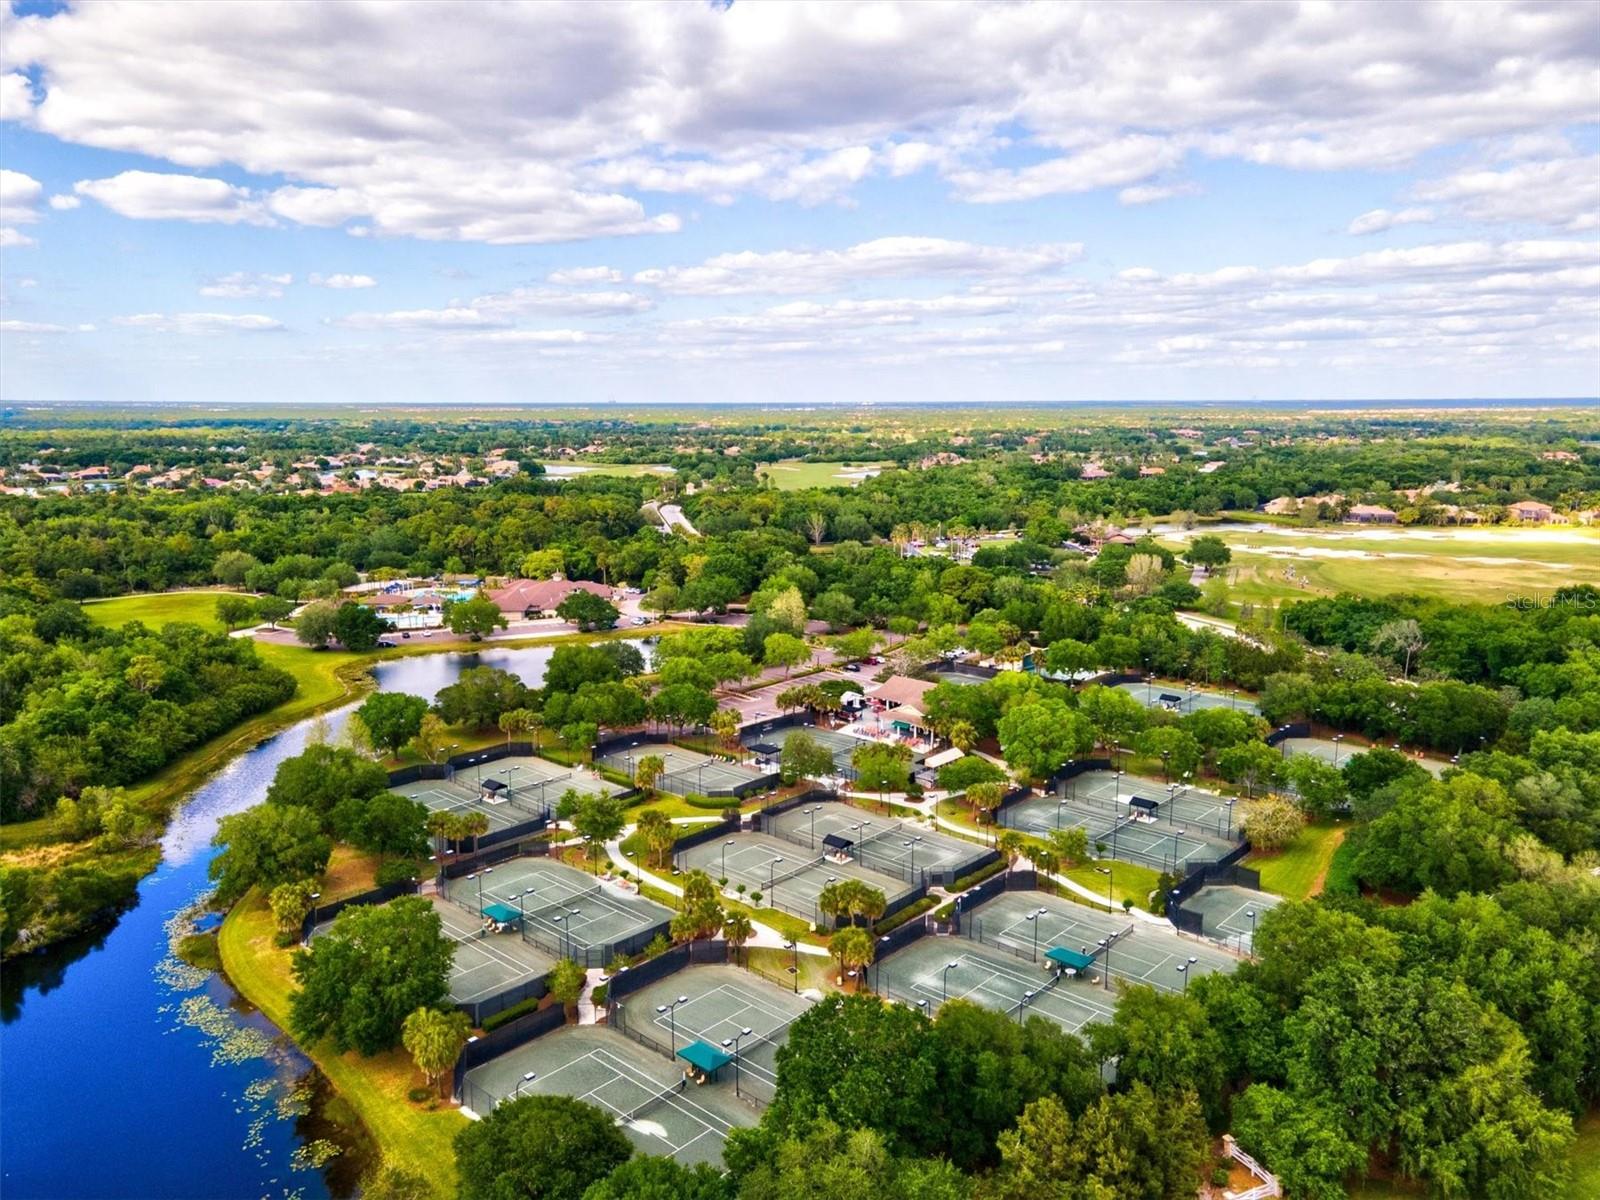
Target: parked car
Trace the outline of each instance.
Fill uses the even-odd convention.
[[[411,635],[410,631],[402,631],[401,636],[404,639],[410,639]]]
[[[843,665],[843,670],[854,673],[859,673],[862,669],[862,665],[858,662],[849,662]]]
[[[642,626],[648,624],[648,619],[641,615],[636,615],[631,620],[631,625],[636,626]]]

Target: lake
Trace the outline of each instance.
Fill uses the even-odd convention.
[[[318,724],[337,737],[354,705],[291,727],[233,760],[182,804],[162,841],[164,861],[139,887],[138,902],[110,930],[7,965],[0,989],[0,1038],[4,1099],[0,1109],[0,1192],[9,1200],[278,1200],[351,1196],[363,1165],[360,1147],[321,1116],[322,1077],[282,1034],[244,1002],[219,975],[195,970],[175,959],[168,946],[199,916],[193,909],[209,888],[210,841],[220,818],[260,802],[280,762],[302,751]],[[469,666],[485,665],[513,671],[531,685],[541,682],[552,649],[540,647],[410,657],[379,665],[373,670],[381,688],[431,697]]]

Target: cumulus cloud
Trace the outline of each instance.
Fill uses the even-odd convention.
[[[1380,208],[1366,212],[1352,220],[1346,233],[1359,236],[1372,234],[1407,225],[1430,223],[1436,220],[1434,209],[1423,207],[1415,207],[1394,211]]]
[[[1422,182],[1411,189],[1418,198],[1452,206],[1463,218],[1486,223],[1508,222],[1542,224],[1572,231],[1600,229],[1600,155],[1514,163],[1508,166],[1467,169],[1439,179]]]
[[[655,202],[686,194],[721,203],[748,194],[807,205],[848,198],[866,178],[936,170],[961,200],[991,204],[1104,188],[1122,189],[1126,204],[1160,199],[1162,177],[1192,155],[1310,170],[1392,168],[1464,141],[1533,139],[1594,117],[1593,37],[1585,6],[1483,0],[1466,21],[1455,4],[1171,5],[1076,6],[1042,3],[985,7],[904,3],[847,11],[826,2],[777,6],[561,3],[493,6],[464,23],[452,7],[427,2],[393,6],[378,21],[364,4],[86,5],[10,19],[0,114],[68,142],[158,158],[195,172],[231,165],[273,182],[253,192],[123,199],[130,215],[155,209],[183,220],[289,221],[381,235],[514,244],[675,231],[683,218]],[[171,70],[173,44],[185,46],[183,72]],[[426,62],[426,71],[393,71],[393,62]]]
[[[235,314],[193,312],[172,314],[150,313],[112,317],[113,323],[124,327],[160,333],[172,333],[184,335],[205,335],[232,332],[252,333],[280,331],[285,327],[276,319],[260,314]]]
[[[75,183],[73,192],[93,199],[122,216],[142,220],[178,220],[205,223],[269,225],[272,219],[246,189],[211,178],[130,170],[106,179],[84,180]]]
[[[363,274],[335,273],[329,274],[312,273],[308,278],[310,285],[339,290],[367,289],[376,286],[377,282],[373,277]]]
[[[1012,248],[927,237],[896,236],[877,239],[840,250],[815,251],[743,252],[714,256],[698,266],[648,269],[634,274],[633,282],[684,295],[719,295],[829,291],[864,281],[915,278],[1020,278],[1057,272],[1083,255],[1082,243],[1050,243]]]
[[[49,204],[52,209],[59,211],[69,211],[81,207],[81,201],[78,196],[70,194],[55,194],[50,197]]]
[[[1185,182],[1165,185],[1141,185],[1124,188],[1118,194],[1119,203],[1125,206],[1141,206],[1173,198],[1199,194],[1202,190],[1199,185],[1191,182]]]
[[[357,312],[336,319],[333,323],[346,328],[361,329],[450,330],[507,324],[504,319],[491,316],[470,307],[462,306],[442,309],[425,309],[384,312]]]
[[[44,190],[40,182],[23,173],[7,169],[0,169],[0,224],[12,225],[36,222],[38,218],[38,206]]]
[[[546,278],[549,283],[558,285],[613,284],[623,282],[624,276],[621,271],[610,267],[587,267],[585,268],[568,268],[551,272]]]
[[[249,298],[282,298],[285,288],[293,282],[293,274],[261,274],[239,271],[216,277],[205,282],[199,289],[200,295],[212,298],[242,299]]]
[[[0,248],[12,248],[31,247],[37,245],[37,241],[11,226],[0,226]]]

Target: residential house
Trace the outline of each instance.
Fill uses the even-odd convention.
[[[1535,500],[1529,499],[1508,506],[1507,513],[1511,518],[1528,523],[1547,523],[1553,520],[1555,514],[1552,506]]]
[[[515,579],[487,593],[489,599],[494,602],[507,619],[531,619],[549,615],[570,595],[576,591],[583,590],[608,601],[615,601],[615,589],[592,581],[557,579],[545,580]]]
[[[1394,511],[1381,506],[1360,504],[1353,506],[1349,509],[1345,519],[1349,522],[1367,524],[1395,524],[1398,516]]]

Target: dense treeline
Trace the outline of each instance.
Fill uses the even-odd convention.
[[[109,787],[140,781],[184,752],[254,714],[263,712],[292,697],[297,685],[290,674],[262,662],[249,640],[231,638],[182,623],[151,630],[136,622],[113,630],[92,625],[79,605],[63,600],[46,601],[12,587],[0,595],[0,812],[8,820],[37,815],[62,795],[74,796],[90,785]]]

